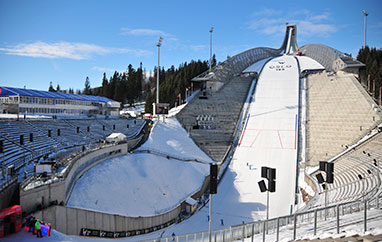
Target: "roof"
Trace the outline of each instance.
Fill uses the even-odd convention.
[[[197,202],[197,201],[190,197],[184,201],[186,202],[186,203],[192,206],[196,204]]]
[[[346,64],[346,67],[362,67],[366,65],[357,60],[349,56],[343,56],[341,57],[340,57],[342,61]]]
[[[39,90],[27,89],[8,87],[0,86],[0,97],[15,96],[37,97],[50,98],[62,99],[73,100],[87,101],[102,102],[116,102],[116,101],[109,99],[105,97],[86,95],[75,94],[58,92],[41,91]]]
[[[298,61],[300,68],[300,72],[311,70],[323,70],[326,68],[323,66],[318,62],[312,58],[311,58],[307,56],[295,56],[298,60]]]
[[[112,139],[120,137],[125,138],[126,138],[126,135],[125,135],[121,133],[114,133],[110,134],[107,138],[108,138]]]

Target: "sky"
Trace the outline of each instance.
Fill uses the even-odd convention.
[[[266,47],[279,48],[283,39],[286,23],[297,25],[297,41],[299,46],[311,43],[320,43],[355,56],[363,45],[364,21],[363,8],[369,13],[367,20],[367,45],[382,48],[382,2],[378,0],[337,0],[306,1],[298,0],[285,1],[279,0],[269,1],[247,0],[238,1],[212,0],[177,1],[173,0],[155,1],[132,1],[112,0],[108,1],[90,0],[51,0],[0,0],[0,85],[14,87],[47,90],[51,81],[55,88],[59,83],[61,89],[83,89],[88,75],[91,87],[100,87],[104,71],[108,78],[116,71],[121,72],[126,70],[130,63],[136,70],[141,62],[144,69],[148,72],[152,71],[157,64],[158,52],[157,44],[159,37],[163,36],[163,42],[160,48],[160,65],[166,69],[193,60],[208,60],[210,48],[210,27],[214,28],[212,35],[212,50],[218,61],[224,61],[226,58],[255,47]]]

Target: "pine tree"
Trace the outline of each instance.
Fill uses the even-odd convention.
[[[145,112],[148,113],[153,113],[153,108],[152,103],[153,105],[154,98],[151,92],[147,92],[146,94],[145,105]]]
[[[84,92],[83,90],[83,94],[87,95],[91,95],[91,88],[89,80],[89,79],[88,75],[86,78]]]
[[[214,53],[212,59],[212,67],[215,67],[217,63],[216,57]]]
[[[50,84],[48,91],[51,92],[55,92],[57,91],[53,88],[52,83],[51,81]]]
[[[104,71],[103,75],[102,84],[102,96],[106,97],[110,97],[108,95],[108,87],[109,83],[106,77],[106,73]]]

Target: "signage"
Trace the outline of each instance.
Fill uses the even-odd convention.
[[[100,230],[84,228],[81,228],[80,232],[80,236],[100,237],[105,238],[117,238],[128,237],[150,233],[164,228],[167,227],[176,222],[176,220],[174,219],[164,224],[160,225],[150,228],[140,230],[128,231],[115,232]]]

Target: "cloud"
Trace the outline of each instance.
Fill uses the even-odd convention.
[[[170,34],[160,30],[148,29],[135,29],[125,28],[121,28],[122,34],[125,35],[145,36],[173,36]]]
[[[334,33],[338,31],[338,29],[334,24],[330,23],[330,13],[327,12],[318,14],[314,14],[307,10],[300,10],[296,12],[283,12],[279,10],[271,9],[265,9],[261,11],[256,13],[255,16],[261,17],[251,21],[248,24],[248,28],[262,33],[268,35],[282,35],[285,30],[285,23],[292,24],[297,24],[298,34],[302,36],[309,37],[316,36],[327,37]]]
[[[40,41],[32,43],[24,43],[2,48],[0,46],[0,52],[3,52],[8,55],[26,56],[29,57],[42,58],[57,59],[61,58],[79,60],[90,59],[94,55],[102,55],[124,53],[132,54],[138,56],[142,56],[151,55],[152,52],[144,50],[131,49],[127,48],[111,48],[99,46],[93,44],[81,43],[72,43],[66,42],[48,43]]]
[[[188,47],[194,51],[199,51],[204,49],[207,47],[204,45],[191,45]]]
[[[115,71],[114,69],[110,68],[101,67],[97,66],[93,66],[91,69],[96,71],[103,72],[107,72],[114,73]]]
[[[279,15],[283,12],[280,10],[273,9],[267,8],[265,8],[261,10],[254,13],[253,16],[272,16]]]
[[[299,34],[306,36],[313,36],[317,35],[323,37],[328,37],[333,33],[337,32],[337,28],[335,25],[327,24],[320,24],[309,21],[299,20],[297,20],[296,23],[298,27]]]

